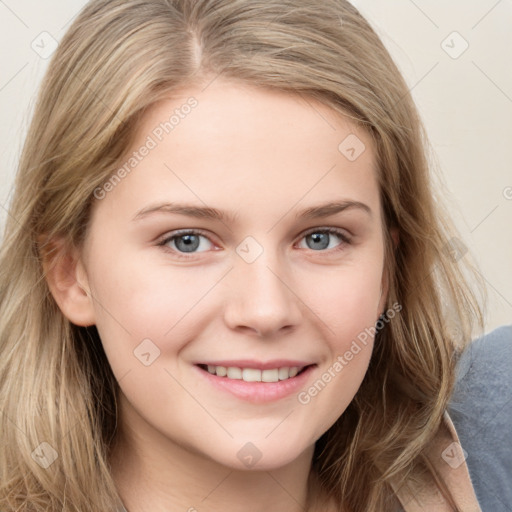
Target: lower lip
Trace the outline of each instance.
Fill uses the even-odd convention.
[[[276,401],[299,391],[305,384],[316,365],[311,365],[301,373],[294,377],[281,381],[268,383],[266,382],[249,382],[239,379],[231,379],[226,377],[222,377],[212,374],[195,365],[196,370],[214,386],[219,389],[230,393],[240,399],[254,403],[263,403]]]

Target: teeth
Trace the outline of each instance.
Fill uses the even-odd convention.
[[[233,367],[228,367],[227,370],[227,377],[231,379],[242,379],[242,370],[241,368]]]
[[[243,380],[247,382],[276,382],[294,377],[305,367],[285,367],[262,370],[250,368],[227,367],[221,366],[208,365],[207,368],[209,373],[222,377],[239,380]]]
[[[263,370],[261,373],[261,380],[264,382],[278,382],[279,380],[279,369],[275,368],[277,369],[271,369]]]
[[[284,380],[288,378],[289,376],[289,368],[283,367],[285,368],[280,368],[278,371],[278,376],[279,380]]]
[[[242,370],[242,379],[247,382],[261,382],[262,376],[262,372],[258,369],[254,369],[246,368]]]

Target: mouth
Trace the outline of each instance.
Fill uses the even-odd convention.
[[[236,380],[242,380],[246,382],[258,382],[273,383],[288,380],[296,377],[300,375],[310,367],[315,366],[314,364],[299,367],[295,366],[290,367],[286,366],[266,369],[263,370],[255,368],[230,366],[229,367],[217,365],[197,364],[198,367],[207,372],[218,377]]]
[[[273,368],[253,368],[246,366],[225,366],[201,363],[193,365],[199,374],[212,389],[218,390],[226,396],[226,393],[244,401],[255,404],[259,404],[276,401],[297,393],[306,386],[317,364],[308,364],[301,366],[281,366]]]

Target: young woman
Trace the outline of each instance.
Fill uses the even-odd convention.
[[[353,6],[343,0],[325,0],[320,7],[308,0],[94,0],[77,17],[51,60],[23,151],[0,259],[0,398],[3,446],[0,452],[0,507],[1,511],[157,511],[182,510],[319,511],[480,510],[447,407],[453,389],[457,355],[482,325],[480,307],[462,272],[469,258],[457,258],[453,248],[457,235],[431,188],[424,133],[407,87],[377,35]]]

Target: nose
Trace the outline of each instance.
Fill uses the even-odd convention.
[[[229,295],[225,309],[225,321],[229,328],[242,332],[250,333],[263,337],[271,337],[294,329],[299,323],[302,317],[301,306],[301,299],[284,265],[280,265],[277,259],[268,255],[270,251],[264,251],[256,261],[248,263],[241,259],[237,261],[226,285]]]

